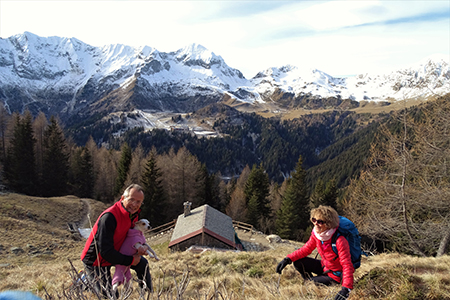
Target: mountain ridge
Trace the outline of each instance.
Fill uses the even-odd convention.
[[[316,69],[305,70],[291,65],[269,68],[258,73],[255,77],[248,79],[237,69],[229,67],[221,56],[195,43],[172,52],[161,52],[149,45],[137,48],[121,44],[93,47],[75,38],[55,37],[41,37],[29,32],[4,39],[0,39],[0,98],[9,112],[29,110],[35,114],[41,110],[48,115],[59,115],[64,122],[75,115],[83,119],[99,112],[103,115],[140,110],[149,113],[171,112],[176,113],[189,113],[213,103],[230,102],[246,104],[246,110],[261,105],[269,105],[273,110],[299,108],[342,107],[342,102],[351,101],[353,107],[362,101],[382,102],[409,99],[425,99],[434,95],[441,95],[450,90],[450,79],[449,62],[441,58],[428,60],[417,66],[380,75],[362,74],[353,77],[337,78]]]

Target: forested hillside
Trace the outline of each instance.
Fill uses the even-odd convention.
[[[275,232],[286,238],[301,240],[309,229],[308,214],[309,209],[321,204],[331,205],[344,214],[359,201],[360,184],[368,178],[359,179],[360,172],[367,169],[367,160],[373,164],[374,154],[385,148],[386,128],[394,132],[403,132],[402,122],[398,121],[398,114],[408,115],[411,125],[436,115],[440,110],[428,108],[444,106],[449,95],[435,101],[389,114],[359,114],[347,111],[334,111],[308,115],[290,120],[262,117],[254,113],[243,113],[224,105],[216,104],[180,118],[214,119],[213,127],[222,137],[200,138],[188,131],[155,130],[146,132],[139,127],[119,135],[112,135],[122,124],[99,123],[100,127],[80,127],[63,130],[56,118],[47,119],[42,113],[34,118],[30,113],[9,115],[3,109],[0,115],[0,127],[2,135],[2,181],[7,189],[30,195],[57,196],[70,194],[98,199],[108,204],[117,199],[128,184],[139,183],[146,189],[146,196],[143,208],[143,216],[151,219],[154,226],[173,220],[182,212],[183,203],[188,200],[196,207],[203,204],[208,204],[226,213],[235,220],[249,222],[264,232]],[[388,239],[386,233],[366,233],[374,239]],[[104,138],[95,141],[94,134],[82,143],[88,132],[103,134]],[[413,151],[418,151],[411,143],[406,143]],[[418,134],[414,131],[408,131],[408,136]]]
[[[291,120],[281,120],[277,118],[264,118],[254,113],[244,113],[222,104],[213,104],[189,115],[185,118],[206,119],[214,120],[213,129],[221,134],[223,138],[199,138],[189,131],[170,131],[159,129],[145,132],[143,128],[137,128],[124,132],[120,138],[112,134],[125,128],[126,124],[103,122],[97,122],[95,126],[85,126],[84,122],[75,127],[69,128],[68,132],[79,145],[84,145],[90,136],[99,144],[105,142],[116,150],[120,149],[122,143],[126,142],[135,149],[140,143],[146,152],[154,146],[158,154],[168,153],[172,148],[176,151],[184,146],[205,165],[210,173],[220,172],[222,176],[232,177],[238,176],[245,166],[262,163],[271,180],[281,183],[294,168],[299,156],[303,157],[304,167],[308,169],[339,155],[351,146],[362,142],[367,143],[367,139],[361,140],[360,137],[368,134],[375,129],[374,125],[369,126],[371,121],[379,121],[386,116],[380,115],[358,114],[347,111],[333,111],[320,114],[312,114]],[[358,169],[366,156],[361,151],[356,158],[359,162],[346,167],[353,171],[334,175],[334,171],[328,172],[329,177],[351,177]],[[342,187],[347,181],[339,179],[339,186]],[[337,143],[341,144],[337,147],[332,146]],[[364,129],[364,134],[358,133]],[[341,163],[348,165],[348,161]],[[325,150],[327,154],[321,154]],[[367,144],[364,149],[368,148]]]
[[[307,185],[312,188],[319,179],[327,182],[334,179],[338,188],[342,188],[347,186],[350,182],[350,180],[358,176],[360,171],[363,167],[368,156],[372,142],[378,129],[380,122],[373,121],[367,126],[339,140],[322,151],[317,157],[318,163],[307,170]],[[386,116],[380,120],[387,119]]]

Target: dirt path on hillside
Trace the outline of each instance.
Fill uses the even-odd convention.
[[[82,217],[81,219],[75,222],[77,228],[80,228],[83,233],[88,235],[92,227],[95,223],[98,217],[108,206],[107,204],[87,198],[79,198],[83,206],[81,215]]]
[[[89,220],[91,212],[91,206],[89,202],[89,199],[84,198],[80,198],[80,202],[81,200],[83,203],[83,212],[82,214],[83,218],[78,222],[77,223],[78,227],[83,228],[89,227]]]

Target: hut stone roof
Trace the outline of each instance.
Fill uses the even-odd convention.
[[[180,214],[173,232],[169,247],[171,247],[195,236],[205,233],[222,242],[236,249],[235,238],[235,233],[231,217],[230,217],[223,213],[206,204],[190,211],[189,215]]]

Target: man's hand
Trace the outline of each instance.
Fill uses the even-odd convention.
[[[348,298],[349,296],[349,294],[351,290],[345,287],[342,287],[342,288],[336,295],[334,299],[335,300],[344,300]]]
[[[140,261],[141,259],[141,255],[137,254],[135,254],[134,256],[133,254],[133,259],[132,266],[136,266]]]
[[[143,246],[141,246],[136,250],[138,250],[138,254],[141,255],[145,255],[147,254],[147,250],[148,250],[147,246],[141,245]]]
[[[140,256],[145,255],[147,254],[148,247],[147,245],[143,245],[140,243],[136,243],[134,246],[134,247],[137,251],[137,254],[142,255]]]
[[[277,265],[276,270],[277,273],[281,274],[283,269],[289,264],[293,263],[292,262],[290,258],[287,257],[285,258]]]

